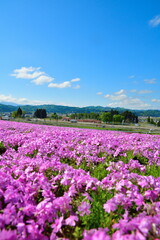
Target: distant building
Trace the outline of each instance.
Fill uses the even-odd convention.
[[[10,120],[12,118],[10,116],[6,115],[4,116],[2,116],[1,119],[4,120]]]
[[[23,116],[27,118],[32,118],[33,116],[33,114],[32,114],[27,113]]]
[[[75,119],[71,119],[70,122],[73,123],[77,123],[77,120]]]
[[[78,119],[78,122],[82,122],[93,123],[101,123],[101,121],[100,120],[92,119]]]
[[[62,121],[70,121],[71,120],[70,117],[64,117],[63,116]]]

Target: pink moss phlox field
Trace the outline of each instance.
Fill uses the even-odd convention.
[[[142,134],[133,133],[131,134],[113,131],[106,131],[45,126],[23,123],[9,122],[0,120],[0,239],[3,240],[52,240],[69,239],[100,240],[143,240],[147,239],[151,240],[160,239],[160,177],[147,174],[148,169],[160,170],[160,136],[156,135]],[[96,221],[95,216],[100,217],[94,213],[96,208],[100,208],[100,212],[104,217],[104,221],[99,220],[99,226],[94,224]],[[104,194],[105,197],[100,200],[100,193]],[[104,170],[105,175],[99,175],[102,174],[101,170]],[[97,172],[98,167],[103,167]]]

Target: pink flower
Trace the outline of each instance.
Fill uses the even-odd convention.
[[[158,197],[158,192],[157,192],[154,190],[149,190],[145,192],[144,195],[146,198],[147,199],[152,199],[153,201],[157,199]]]
[[[63,217],[58,218],[60,219],[56,219],[54,224],[52,224],[53,232],[53,233],[57,233],[61,228],[63,224],[62,225],[63,221]]]
[[[107,203],[106,202],[103,206],[106,212],[110,213],[111,211],[115,211],[117,209],[117,205],[111,200],[108,200]]]
[[[75,226],[76,225],[76,221],[78,221],[79,220],[77,216],[72,215],[65,220],[66,225]]]
[[[106,234],[106,231],[109,229],[97,229],[99,230],[95,229],[92,229],[88,231],[85,230],[83,234],[84,236],[83,240],[109,240],[111,239],[109,235]]]
[[[8,231],[4,229],[1,231],[0,232],[0,239],[3,240],[16,240],[17,239],[16,232],[17,231],[8,230]]]
[[[90,210],[89,210],[91,206],[90,205],[90,204],[84,201],[83,201],[79,207],[78,205],[78,211],[80,212],[80,216],[84,216],[85,214],[88,215],[90,214]]]

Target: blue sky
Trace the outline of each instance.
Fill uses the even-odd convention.
[[[9,0],[0,2],[0,102],[11,102],[19,104],[59,104],[73,106],[89,106],[93,105],[98,106],[123,107],[133,109],[160,109],[160,0],[153,0],[44,0]]]

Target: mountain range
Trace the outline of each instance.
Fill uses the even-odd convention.
[[[25,111],[27,113],[31,113],[35,112],[36,109],[42,109],[40,108],[46,109],[47,113],[67,114],[76,113],[88,113],[93,112],[97,113],[106,111],[110,111],[112,109],[119,111],[120,113],[125,111],[128,110],[134,113],[138,116],[143,116],[160,117],[160,110],[134,110],[122,108],[114,108],[98,106],[77,107],[58,105],[16,105],[13,103],[9,103],[9,104],[2,102],[4,103],[0,103],[0,113],[12,112],[17,110],[19,106],[23,111]]]

